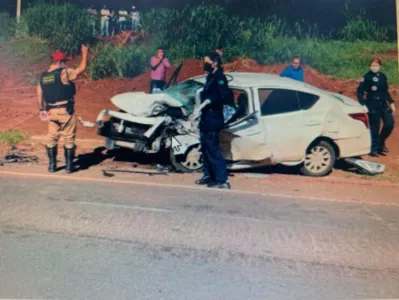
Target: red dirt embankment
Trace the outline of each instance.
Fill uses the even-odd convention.
[[[38,119],[38,106],[36,101],[35,88],[24,83],[24,72],[2,65],[0,69],[0,130],[6,130],[18,128],[31,135],[45,135],[47,124]],[[94,121],[101,110],[105,108],[113,108],[110,98],[119,93],[134,91],[149,91],[149,74],[147,73],[131,79],[105,79],[94,82],[81,78],[77,83],[78,91],[76,99],[76,114],[85,120]],[[305,67],[305,78],[306,82],[323,89],[341,93],[354,98],[358,82],[356,80],[344,81],[324,75],[309,67]],[[284,69],[285,65],[261,65],[251,60],[243,59],[225,65],[225,71],[237,71],[271,73],[278,74]],[[388,143],[391,152],[388,157],[379,158],[378,161],[387,164],[390,169],[399,172],[399,130],[395,130]],[[197,60],[190,60],[185,62],[178,77],[178,81],[203,74],[202,63]],[[79,124],[78,133],[78,138],[97,138],[96,130],[85,128]],[[394,98],[399,102],[398,92],[399,86],[393,86],[391,90]],[[47,65],[42,64],[34,67],[39,74]],[[399,115],[395,119],[399,123]],[[169,75],[176,69],[172,68]]]

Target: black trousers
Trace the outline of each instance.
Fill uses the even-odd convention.
[[[150,85],[150,92],[148,93],[152,94],[153,89],[156,88],[163,90],[165,89],[166,83],[165,81],[159,80],[151,80]]]
[[[369,117],[371,136],[372,141],[371,152],[378,152],[381,148],[381,147],[385,146],[385,142],[392,132],[394,128],[394,118],[392,112],[388,107],[383,109],[369,109]],[[381,128],[381,119],[383,124],[382,129]]]
[[[204,177],[209,177],[217,183],[223,183],[227,182],[228,178],[227,166],[219,146],[219,137],[220,131],[206,131],[201,133],[201,147],[203,156],[204,168]]]

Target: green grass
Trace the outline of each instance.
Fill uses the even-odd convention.
[[[133,44],[127,47],[114,47],[110,45],[99,45],[93,49],[93,58],[89,67],[89,72],[94,80],[106,77],[134,77],[144,72],[148,66],[149,58],[155,51],[157,47],[145,46],[141,46],[137,44]]]
[[[340,79],[359,79],[368,69],[368,62],[376,55],[395,49],[397,45],[387,41],[387,30],[368,20],[362,15],[351,17],[343,28],[324,36],[319,34],[317,26],[301,21],[290,27],[282,20],[275,17],[270,17],[263,20],[251,18],[245,19],[229,15],[224,7],[213,5],[200,5],[188,7],[182,10],[166,9],[155,9],[142,14],[142,37],[129,47],[114,47],[110,45],[98,45],[92,48],[94,57],[89,66],[89,70],[93,79],[108,77],[133,77],[145,71],[148,67],[148,59],[155,53],[156,47],[160,45],[166,48],[168,57],[175,63],[194,58],[199,58],[219,44],[224,45],[224,61],[229,62],[233,57],[250,58],[264,64],[273,64],[288,63],[294,54],[301,56],[306,64],[327,75],[335,76]],[[18,30],[22,36],[36,36],[46,40],[27,38],[0,43],[0,56],[18,66],[32,64],[46,59],[54,47],[67,49],[73,53],[81,43],[89,40],[91,34],[86,12],[72,5],[58,5],[41,4],[27,9]],[[384,58],[383,69],[391,83],[399,83],[396,58]],[[28,74],[28,81],[35,82],[37,78],[32,74]],[[54,27],[61,28],[54,32]],[[76,21],[71,23],[71,17]]]
[[[25,10],[22,16],[23,29],[21,31],[25,34],[47,40],[52,47],[59,49],[73,55],[79,53],[81,44],[93,44],[96,42],[92,35],[92,29],[90,25],[91,17],[86,10],[74,5],[64,2],[56,5],[45,3],[40,3],[30,7]]]
[[[19,143],[27,139],[27,136],[23,134],[20,130],[16,129],[8,131],[5,132],[3,131],[0,131],[0,143],[15,144]]]
[[[14,19],[11,18],[8,13],[4,12],[0,12],[0,41],[5,41],[10,39],[15,34],[16,26]]]
[[[49,61],[49,57],[51,52],[51,48],[46,41],[42,41],[38,39],[28,38],[22,38],[20,39],[16,39],[0,43],[0,55],[1,59],[10,64],[16,67],[28,67],[34,64],[41,62],[45,60]]]

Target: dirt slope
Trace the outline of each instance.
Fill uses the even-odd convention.
[[[40,121],[38,117],[38,107],[35,95],[35,87],[28,85],[24,82],[25,71],[16,70],[4,64],[0,66],[0,130],[6,130],[18,128],[31,135],[45,135],[47,124]],[[147,73],[131,79],[106,79],[93,82],[83,78],[77,82],[78,91],[76,99],[76,114],[86,120],[94,121],[101,110],[105,108],[113,108],[110,98],[116,94],[131,91],[149,91],[149,74]],[[309,83],[323,89],[342,93],[353,98],[358,82],[354,80],[348,81],[343,81],[324,75],[309,67],[305,67],[305,80]],[[237,60],[224,66],[226,71],[235,71],[258,72],[279,74],[286,65],[261,65],[251,60]],[[388,146],[392,151],[388,157],[379,158],[378,161],[385,163],[392,170],[399,174],[399,130],[396,129],[389,141]],[[198,75],[203,74],[201,61],[195,60],[190,60],[185,62],[177,80],[180,81]],[[96,129],[88,129],[78,125],[78,138],[97,138]],[[393,86],[392,91],[393,96],[399,102],[399,86]],[[34,68],[39,72],[46,68],[46,62]],[[169,76],[174,71],[173,67],[169,72]],[[399,122],[399,115],[395,120]]]

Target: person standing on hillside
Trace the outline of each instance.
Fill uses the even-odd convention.
[[[132,22],[132,31],[137,32],[139,28],[140,24],[140,16],[138,11],[136,7],[134,6],[132,6],[131,18]]]
[[[88,13],[90,14],[92,18],[90,23],[93,31],[93,36],[96,36],[96,25],[97,11],[94,6],[95,5],[90,5],[89,10],[88,8]]]
[[[124,32],[126,29],[126,25],[128,14],[128,12],[123,8],[119,11],[118,16],[119,14],[119,28],[120,32]]]
[[[285,77],[304,82],[304,71],[302,67],[302,61],[300,57],[296,56],[292,58],[291,65],[284,69],[282,73],[280,75],[281,77]]]
[[[67,68],[65,64],[67,60],[66,54],[58,50],[54,51],[51,57],[52,63],[46,72],[41,75],[39,84],[37,88],[37,98],[40,110],[40,118],[44,121],[48,121],[48,132],[46,142],[46,148],[49,161],[48,172],[55,172],[57,169],[57,150],[59,137],[62,135],[64,139],[64,150],[66,165],[66,173],[73,173],[73,162],[75,150],[76,120],[74,112],[74,97],[76,92],[75,81],[79,75],[85,71],[87,63],[88,48],[82,44],[81,50],[82,54],[82,59],[80,65],[75,69]]]
[[[362,80],[359,85],[357,91],[357,96],[360,104],[367,106],[370,125],[372,143],[370,156],[377,157],[380,155],[385,155],[390,151],[386,146],[386,141],[394,129],[394,115],[396,112],[396,108],[395,103],[389,92],[387,76],[380,71],[382,61],[376,57],[370,61],[370,71],[364,75]],[[382,119],[383,126],[380,132],[380,123]],[[363,97],[365,93],[367,97]]]
[[[167,57],[165,57],[165,53],[163,47],[158,47],[156,56],[151,57],[150,62],[151,71],[150,74],[150,93],[152,93],[155,88],[162,90],[166,89],[165,88],[166,82],[166,72],[171,66],[171,65]]]
[[[113,36],[117,34],[118,32],[117,23],[118,25],[118,14],[114,11],[116,10],[111,10],[110,19],[110,35]]]
[[[109,26],[110,12],[105,4],[103,8],[101,11],[101,35],[104,36],[109,36]]]

